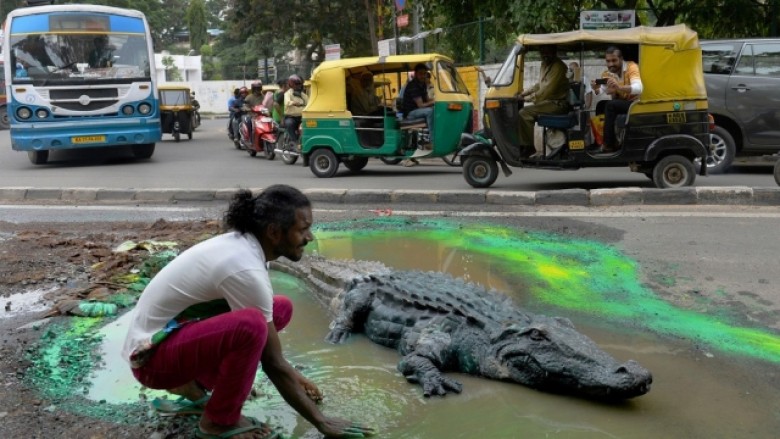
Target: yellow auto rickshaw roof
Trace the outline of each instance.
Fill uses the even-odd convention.
[[[439,60],[452,63],[450,58],[440,54],[431,53],[427,54],[397,55],[383,57],[377,56],[372,57],[348,58],[323,62],[313,72],[311,79],[310,101],[303,112],[346,112],[346,80],[348,75],[357,71],[370,72],[375,75],[384,73],[405,72],[413,71],[416,64],[423,63],[431,63]]]
[[[600,43],[655,45],[668,47],[676,51],[698,48],[699,44],[697,33],[683,24],[673,26],[661,27],[636,26],[632,28],[609,30],[579,30],[567,32],[546,34],[521,34],[517,39],[518,43],[529,46],[550,44],[563,45],[585,42]]]
[[[185,90],[188,92],[191,90],[189,86],[185,85],[175,84],[165,83],[167,84],[162,84],[158,85],[158,89],[161,90]]]

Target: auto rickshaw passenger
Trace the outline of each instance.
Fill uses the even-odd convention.
[[[384,107],[381,105],[379,97],[375,94],[373,74],[369,72],[364,72],[361,76],[360,83],[360,87],[353,92],[350,101],[351,112],[355,115],[376,116],[384,116]]]
[[[642,92],[643,88],[638,64],[632,61],[624,61],[622,51],[613,45],[605,50],[605,58],[607,69],[602,75],[602,79],[606,79],[606,84],[597,84],[594,80],[591,84],[596,95],[605,92],[611,96],[611,100],[607,101],[604,111],[605,116],[604,123],[604,144],[600,147],[599,152],[613,152],[617,150],[614,127],[618,115],[627,113],[632,102],[638,99]]]
[[[420,63],[415,66],[413,80],[408,83],[405,88],[403,94],[403,111],[405,119],[410,119],[425,118],[427,123],[429,132],[433,132],[434,115],[433,110],[434,101],[428,96],[427,87],[425,76],[428,71],[428,67],[424,64]]]
[[[285,114],[284,123],[286,129],[291,140],[294,144],[298,144],[298,132],[302,119],[302,113],[304,108],[307,104],[309,98],[303,90],[303,79],[299,76],[293,73],[288,80],[289,89],[284,93],[284,110]]]
[[[528,158],[536,153],[534,145],[534,125],[539,116],[543,114],[563,114],[569,112],[569,105],[567,99],[570,86],[567,77],[568,68],[565,64],[557,55],[557,47],[553,45],[544,45],[539,48],[542,61],[541,65],[539,82],[522,92],[519,96],[527,102],[532,102],[534,105],[524,105],[519,114],[519,142],[521,158]]]

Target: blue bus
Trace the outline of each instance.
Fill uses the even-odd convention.
[[[156,142],[161,139],[161,131],[153,49],[149,26],[143,14],[138,11],[94,5],[50,5],[16,9],[6,16],[3,38],[3,55],[12,150],[27,151],[32,164],[46,164],[51,150],[131,146],[134,157],[144,159],[153,156]]]

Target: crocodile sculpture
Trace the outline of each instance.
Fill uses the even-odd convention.
[[[424,396],[461,393],[461,383],[443,375],[446,370],[522,384],[540,390],[602,400],[622,400],[642,395],[649,391],[652,380],[651,373],[632,359],[621,364],[597,346],[591,339],[577,331],[568,319],[533,314],[520,309],[506,296],[440,272],[395,271],[378,262],[334,260],[313,256],[307,256],[298,263],[281,260],[273,263],[274,268],[294,275],[308,282],[319,301],[336,314],[326,340],[338,344],[345,342],[351,332],[362,332],[373,342],[396,350],[403,356],[397,367],[408,381],[422,385]]]

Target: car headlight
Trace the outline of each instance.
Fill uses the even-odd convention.
[[[152,108],[148,103],[143,103],[138,106],[138,110],[140,114],[145,115],[149,114],[151,112]]]
[[[21,107],[16,111],[16,115],[21,119],[24,120],[29,119],[32,115],[32,113],[30,109],[26,107]]]
[[[48,117],[48,111],[44,109],[38,109],[35,113],[38,119],[44,119]]]
[[[133,114],[134,112],[133,106],[127,105],[122,108],[122,113],[127,116],[129,116]]]

